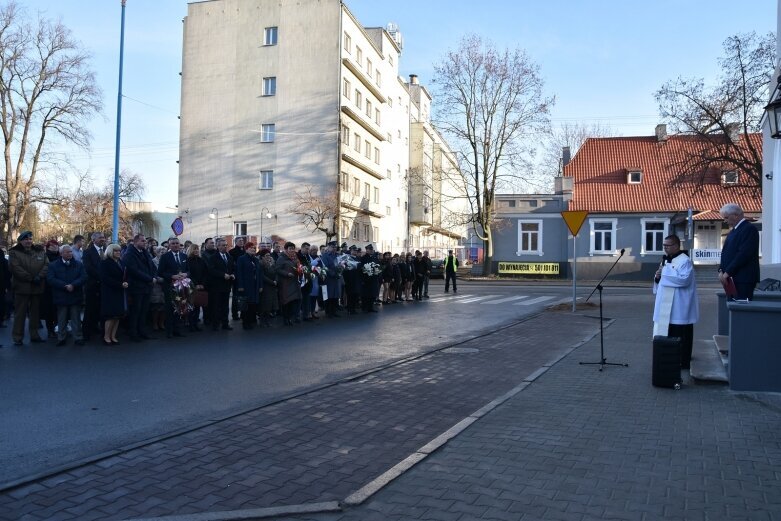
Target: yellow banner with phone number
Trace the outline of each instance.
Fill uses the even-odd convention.
[[[559,263],[537,263],[515,262],[499,262],[498,267],[498,274],[518,274],[541,275],[557,275],[561,272],[559,270],[560,268]]]

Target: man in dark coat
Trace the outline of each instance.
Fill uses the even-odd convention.
[[[149,252],[146,247],[146,237],[142,234],[136,234],[133,239],[131,246],[127,248],[122,260],[127,271],[128,293],[130,300],[128,312],[129,331],[130,339],[136,342],[150,338],[145,331],[145,324],[149,311],[151,293],[155,281],[159,280],[157,276],[157,269]]]
[[[0,327],[7,327],[4,323],[8,314],[6,299],[6,295],[11,286],[11,276],[7,258],[6,255],[5,248],[0,248]]]
[[[85,306],[82,327],[82,331],[85,342],[96,332],[102,333],[102,329],[100,325],[100,302],[101,300],[99,267],[105,250],[106,240],[104,235],[99,232],[94,232],[91,237],[92,241],[90,245],[82,254],[82,263],[87,274],[88,279],[85,285]]]
[[[759,257],[759,233],[756,227],[745,218],[742,208],[736,204],[727,204],[719,211],[722,217],[732,229],[727,236],[723,245],[719,269],[719,276],[722,283],[731,276],[737,290],[737,299],[752,299],[755,287],[760,278]]]
[[[44,342],[39,333],[40,321],[40,300],[43,293],[48,269],[48,259],[42,246],[33,245],[32,232],[26,231],[19,235],[16,245],[9,252],[9,265],[13,280],[12,285],[14,292],[14,318],[12,334],[14,345],[23,345],[25,318],[29,315],[29,330],[31,342],[36,343]]]
[[[171,237],[168,241],[169,251],[161,256],[158,267],[157,274],[163,280],[162,284],[165,301],[166,325],[166,334],[167,338],[184,336],[179,329],[180,323],[183,317],[178,314],[174,307],[174,292],[173,283],[187,277],[187,259],[184,253],[180,251],[181,247],[179,240],[175,237]]]
[[[374,302],[377,297],[379,289],[379,273],[373,274],[368,274],[364,271],[364,267],[373,263],[379,265],[378,260],[374,252],[373,245],[369,244],[365,247],[366,252],[361,258],[360,268],[361,272],[361,303],[363,311],[369,313],[375,313],[378,311],[374,307]]]
[[[325,306],[326,315],[333,318],[339,317],[337,310],[338,302],[341,296],[341,268],[337,266],[336,256],[337,241],[328,242],[325,252],[321,256],[322,265],[326,270],[325,286],[329,298],[324,302]]]
[[[210,257],[207,261],[209,276],[209,305],[212,310],[212,328],[216,331],[221,325],[222,329],[229,330],[233,329],[229,323],[229,298],[235,276],[235,266],[233,260],[227,252],[227,244],[225,240],[220,238],[217,242],[217,252]]]
[[[83,287],[87,280],[87,275],[82,263],[75,259],[70,245],[66,244],[60,247],[60,257],[49,265],[47,276],[47,283],[52,289],[52,298],[57,310],[57,346],[65,346],[67,339],[67,327],[69,322],[76,345],[83,345],[84,341],[81,329],[81,311],[84,298]]]
[[[235,267],[236,266],[239,258],[245,254],[245,238],[241,236],[234,237],[234,247],[229,250],[228,252],[232,259]],[[231,315],[233,320],[236,321],[240,319],[238,305],[237,284],[235,279],[232,287],[231,310]]]

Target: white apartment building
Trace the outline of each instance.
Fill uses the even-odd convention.
[[[199,241],[208,236],[250,235],[322,243],[325,239],[323,232],[307,230],[294,210],[296,195],[308,189],[339,207],[337,240],[362,245],[371,242],[381,251],[399,251],[415,248],[456,246],[464,228],[446,226],[448,210],[439,185],[455,182],[455,162],[429,121],[431,97],[413,76],[408,84],[398,74],[402,38],[396,28],[364,28],[340,0],[212,0],[189,4],[184,24],[180,145],[179,208],[187,215],[184,238]],[[411,164],[429,167],[431,194],[416,186],[410,174]]]

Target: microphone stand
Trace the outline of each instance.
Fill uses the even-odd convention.
[[[603,303],[602,296],[603,288],[602,284],[612,271],[623,256],[626,250],[622,248],[619,256],[603,277],[595,287],[585,302],[588,302],[591,297],[597,290],[599,293],[599,310],[600,332],[600,362],[580,362],[580,365],[599,365],[599,371],[602,371],[606,365],[615,366],[627,367],[630,365],[626,363],[613,363],[607,362],[604,353],[604,339],[603,316]]]

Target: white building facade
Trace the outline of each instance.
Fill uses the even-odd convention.
[[[771,138],[766,117],[763,126],[763,190],[763,209],[762,220],[764,224],[762,231],[762,238],[761,277],[781,279],[781,140]],[[776,80],[781,74],[781,0],[777,1],[777,30],[776,69],[769,89],[776,97],[781,96],[781,92],[774,91],[777,84]]]
[[[436,244],[456,244],[462,230],[442,228],[442,232],[423,234],[418,224],[412,225],[410,215],[421,201],[411,191],[410,162],[416,160],[416,149],[410,134],[415,124],[430,113],[430,96],[424,112],[412,97],[420,89],[399,78],[398,70],[401,53],[401,35],[395,28],[364,28],[340,0],[215,0],[189,4],[184,24],[180,149],[179,208],[188,215],[184,237],[198,242],[208,236],[246,235],[322,244],[326,235],[305,227],[295,212],[296,194],[309,191],[325,200],[335,200],[337,240],[357,244],[373,243],[382,251],[401,251]],[[448,150],[440,138],[439,150]],[[425,229],[434,230],[434,220]]]

